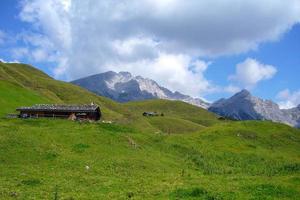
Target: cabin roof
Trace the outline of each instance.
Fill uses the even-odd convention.
[[[144,114],[158,114],[155,112],[144,112]]]
[[[15,110],[20,111],[57,111],[74,112],[91,112],[95,111],[100,107],[97,105],[68,105],[50,104],[38,104],[28,107],[20,107]]]

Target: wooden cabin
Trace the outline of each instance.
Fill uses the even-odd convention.
[[[101,116],[100,106],[92,104],[90,105],[67,105],[45,104],[37,104],[30,107],[22,107],[15,109],[20,112],[19,117],[22,118],[38,118],[42,117],[51,118],[62,118],[75,120],[76,119],[89,120],[93,120],[95,121],[100,120]]]
[[[155,112],[145,112],[141,115],[146,116],[151,116],[149,117],[159,116],[159,114]]]

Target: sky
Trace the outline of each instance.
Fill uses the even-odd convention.
[[[189,0],[80,0],[0,0],[0,59],[4,62],[16,62],[27,63],[39,68],[58,80],[70,81],[93,74],[109,71],[128,71],[135,75],[140,75],[154,80],[164,87],[195,97],[199,97],[211,102],[223,97],[227,98],[242,89],[247,89],[254,95],[277,102],[281,108],[290,108],[300,104],[300,20],[300,0],[213,0],[209,1]]]

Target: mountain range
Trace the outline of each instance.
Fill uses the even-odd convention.
[[[252,96],[250,92],[246,90],[242,90],[242,91],[234,95],[228,99],[221,99],[217,101],[210,106],[208,110],[224,117],[237,120],[270,120],[274,122],[278,122],[287,124],[291,126],[298,127],[300,126],[300,104],[298,107],[290,109],[280,109],[277,104],[270,100],[264,100],[254,96]]]
[[[107,72],[94,75],[72,81],[73,83],[99,95],[107,97],[119,102],[125,102],[152,99],[162,99],[183,101],[206,109],[219,115],[224,117],[236,120],[269,120],[274,122],[278,122],[290,125],[296,127],[300,127],[300,106],[290,109],[280,109],[277,103],[270,100],[264,100],[254,96],[252,96],[250,92],[246,90],[242,90],[231,97],[227,99],[221,99],[211,104],[206,102],[199,98],[194,98],[176,91],[174,93],[168,89],[161,86],[153,80],[139,76],[134,76],[128,72],[121,72],[117,73],[112,71]]]
[[[153,80],[139,76],[134,76],[128,72],[121,72],[117,73],[112,71],[107,72],[90,76],[73,81],[72,83],[85,88],[99,95],[107,97],[119,102],[125,102],[152,99],[180,100],[206,109],[211,105],[199,98],[194,98],[190,96],[182,94],[178,91],[173,92],[168,89],[161,86]]]

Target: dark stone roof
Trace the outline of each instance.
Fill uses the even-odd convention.
[[[58,111],[75,112],[91,112],[96,111],[99,106],[97,105],[67,105],[49,104],[37,104],[30,107],[22,107],[15,109],[18,111]]]
[[[158,113],[155,112],[144,112],[144,114],[150,114],[153,115]]]

